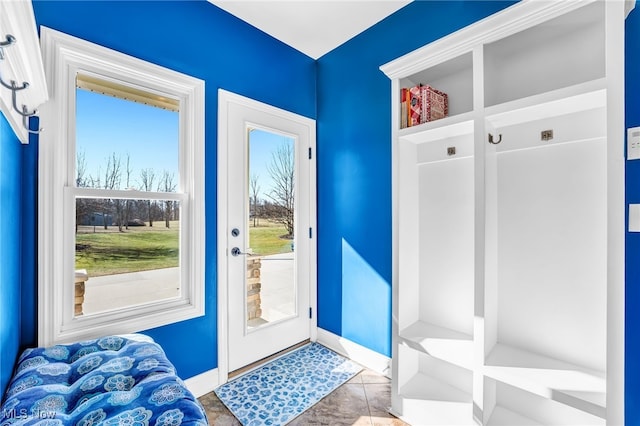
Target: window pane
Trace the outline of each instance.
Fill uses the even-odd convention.
[[[83,287],[76,284],[76,315],[88,315],[180,296],[180,264],[179,260],[180,234],[180,207],[178,201],[162,200],[137,200],[76,198],[76,220],[75,257],[76,283],[86,275],[87,279]]]
[[[76,187],[83,187],[109,189],[137,189],[146,191],[173,192],[179,189],[179,115],[177,102],[171,99],[161,102],[155,94],[100,80],[92,77],[89,83],[85,80],[89,77],[79,75],[77,79],[76,98]]]

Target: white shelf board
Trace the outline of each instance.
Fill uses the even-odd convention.
[[[606,419],[606,374],[529,352],[503,344],[497,344],[486,359],[484,370],[484,374],[489,377],[549,399],[551,399],[594,415]]]
[[[399,137],[401,140],[411,142],[416,144],[446,139],[459,136],[472,134],[474,130],[474,123],[473,121],[474,115],[473,111],[461,114],[447,117],[441,119],[402,129],[399,130]]]
[[[495,128],[499,128],[564,115],[575,112],[583,111],[606,106],[606,79],[603,78],[572,86],[492,106],[485,109],[487,121]]]
[[[472,395],[451,385],[419,372],[414,376],[400,389],[399,396],[402,400],[403,411],[400,417],[409,424],[422,425],[461,425],[466,424],[473,425],[472,414]]]
[[[463,368],[473,370],[473,337],[470,335],[424,322],[418,321],[400,331],[399,336],[402,342],[413,349],[442,360]]]
[[[541,424],[531,419],[501,406],[496,406],[493,411],[486,425],[489,426],[541,426]]]
[[[406,399],[445,401],[461,403],[471,403],[473,397],[468,393],[440,380],[435,379],[424,373],[418,371],[400,390],[400,395]]]

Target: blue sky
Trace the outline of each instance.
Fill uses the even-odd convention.
[[[250,176],[257,174],[260,188],[259,199],[268,199],[268,195],[272,188],[273,182],[267,169],[272,159],[272,152],[278,148],[282,143],[294,143],[293,139],[287,136],[266,131],[259,129],[254,129],[250,134],[250,147],[249,151],[250,163]]]
[[[123,172],[121,190],[126,188],[124,170],[126,166],[126,158],[129,154],[132,172],[130,186],[140,189],[140,170],[147,168],[154,168],[156,175],[153,191],[165,169],[175,175],[174,182],[178,181],[178,152],[179,130],[178,113],[81,89],[76,89],[76,144],[77,152],[84,152],[87,174],[104,181],[105,170],[109,158],[115,153],[121,157],[121,166]],[[272,159],[272,151],[283,143],[293,143],[293,138],[255,128],[250,134],[250,175],[259,175],[260,198],[265,199],[272,188],[272,180],[266,168]]]
[[[77,152],[84,152],[86,163],[86,173],[96,177],[100,169],[100,178],[103,182],[107,162],[114,152],[121,157],[123,173],[121,189],[125,189],[126,183],[124,174],[127,153],[130,157],[130,165],[132,171],[130,186],[140,188],[140,171],[145,168],[155,169],[156,178],[154,182],[155,187],[165,170],[174,174],[174,183],[178,181],[178,152],[179,130],[178,113],[77,88],[76,107],[76,144]]]

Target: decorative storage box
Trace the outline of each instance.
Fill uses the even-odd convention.
[[[432,86],[421,84],[410,88],[403,88],[401,91],[401,128],[409,127],[446,117],[448,114],[448,98],[447,94],[433,88]]]
[[[409,97],[410,101],[409,106],[409,126],[414,126],[423,123],[423,115],[422,111],[423,103],[421,99],[422,93],[421,86],[416,86],[409,89]]]
[[[448,115],[448,98],[447,94],[437,90],[428,85],[420,85],[422,107],[421,108],[421,123],[427,122],[443,118]]]

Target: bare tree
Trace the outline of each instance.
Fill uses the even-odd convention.
[[[140,171],[141,190],[148,191],[152,191],[153,185],[155,178],[155,172],[152,168],[147,168]],[[152,200],[146,200],[146,209],[147,219],[151,228],[153,225],[152,204]]]
[[[174,174],[169,172],[165,170],[160,181],[158,185],[158,192],[174,192],[177,186],[174,182]],[[170,229],[170,221],[172,216],[172,212],[173,202],[170,200],[165,200],[164,203],[163,214],[165,222],[165,226]]]
[[[86,187],[86,183],[88,182],[89,178],[86,174],[86,157],[84,151],[77,152],[76,161],[76,187]]]
[[[129,224],[131,209],[131,200],[128,199],[124,201],[125,204],[123,214],[123,220],[125,229],[129,230]],[[127,153],[126,160],[126,167],[125,171],[126,181],[126,187],[127,189],[131,188],[131,178],[132,170],[130,164],[130,155],[131,154]]]
[[[260,177],[254,173],[250,178],[250,202],[252,206],[253,225],[255,228],[258,224],[258,198],[260,191],[260,187],[258,182]]]
[[[272,153],[271,163],[267,166],[267,170],[273,181],[274,186],[268,195],[277,207],[281,209],[282,214],[278,215],[275,219],[284,225],[288,233],[287,237],[293,238],[294,234],[294,209],[295,205],[294,182],[294,170],[295,168],[293,144],[284,142]]]
[[[107,160],[107,165],[105,175],[104,189],[111,189],[109,190],[119,189],[121,184],[122,171],[121,170],[121,158],[114,152]]]
[[[108,158],[105,174],[104,189],[114,190],[115,189],[120,189],[122,172],[121,169],[121,158],[114,152],[111,157]],[[120,233],[122,230],[122,223],[121,219],[122,215],[122,200],[118,199],[114,200],[117,222]],[[107,229],[108,223],[107,219],[109,211],[109,200],[105,200],[103,214],[104,229]]]
[[[91,179],[90,177],[86,176],[86,159],[84,151],[77,152],[76,163],[76,187],[80,188],[89,186]],[[75,229],[77,234],[79,225],[84,217],[86,217],[90,212],[90,205],[89,200],[82,198],[76,198],[76,224]]]

